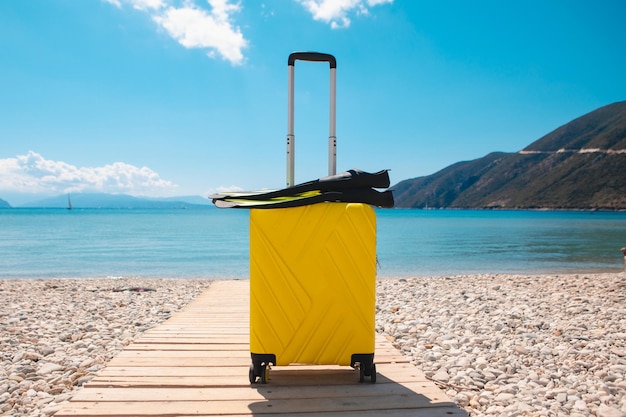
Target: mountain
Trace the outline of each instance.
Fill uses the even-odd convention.
[[[626,209],[626,101],[605,106],[572,121],[539,139],[517,153],[495,152],[475,160],[456,163],[432,175],[405,180],[393,186],[396,208],[467,208],[554,209],[596,209],[619,210]]]
[[[197,196],[166,198],[152,198],[136,197],[122,194],[86,193],[71,194],[72,209],[85,208],[131,209],[152,209],[201,208],[212,207],[211,202],[208,198],[204,198]],[[20,205],[20,207],[68,208],[68,195],[60,195],[53,197],[47,198]]]
[[[2,199],[0,199],[0,209],[5,208],[11,208],[11,205],[6,201]]]

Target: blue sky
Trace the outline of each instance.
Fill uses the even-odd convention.
[[[478,158],[492,151],[515,152],[569,121],[599,107],[626,99],[626,3],[622,1],[531,0],[527,1],[291,0],[246,1],[202,0],[2,0],[0,6],[0,197],[14,203],[37,193],[104,192],[154,196],[203,195],[220,190],[278,188],[285,185],[285,147],[287,108],[287,56],[294,51],[329,52],[337,57],[337,171],[358,168],[369,171],[391,169],[392,182],[433,173],[453,163]],[[296,62],[296,183],[327,175],[328,99],[328,65]]]

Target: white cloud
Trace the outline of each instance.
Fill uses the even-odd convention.
[[[234,185],[230,185],[232,186],[218,186],[216,189],[217,193],[225,193],[223,194],[234,192],[240,192],[245,191],[241,187]]]
[[[392,3],[394,0],[296,0],[301,4],[311,13],[314,19],[325,22],[330,24],[333,29],[349,27],[351,22],[348,14],[355,13],[358,15],[363,14],[369,14],[369,8],[387,3]]]
[[[247,42],[238,28],[233,28],[230,22],[229,13],[238,10],[238,6],[231,5],[223,1],[210,1],[213,7],[211,12],[195,7],[169,8],[163,13],[152,18],[182,45],[187,48],[206,48],[217,51],[223,58],[236,65],[243,63],[244,58],[242,50],[247,46]],[[208,53],[210,57],[214,53]]]
[[[19,155],[14,158],[0,159],[0,191],[35,194],[39,193],[50,194],[75,192],[86,192],[121,193],[134,195],[157,196],[169,193],[178,186],[171,182],[163,179],[154,171],[147,167],[138,167],[121,162],[117,162],[100,167],[79,167],[60,161],[47,160],[41,155],[30,150],[26,155]]]
[[[165,6],[164,0],[103,0],[106,2],[112,4],[118,8],[122,8],[122,2],[130,5],[134,8],[140,10],[157,9],[161,8]]]
[[[139,10],[148,10],[153,9],[157,10],[161,8],[165,7],[166,3],[162,0],[130,0],[130,3],[132,3],[133,7]]]
[[[243,49],[247,47],[248,43],[239,28],[233,24],[232,15],[241,10],[240,5],[229,0],[207,0],[208,7],[202,7],[193,0],[185,0],[180,7],[173,4],[173,0],[104,0],[119,7],[123,4],[127,4],[138,10],[141,10],[150,14],[151,18],[173,38],[186,48],[193,48],[208,49],[207,55],[211,57],[218,55],[235,65],[241,65],[244,61]]]
[[[122,6],[120,0],[104,0],[104,1],[113,5],[119,8],[123,7]]]

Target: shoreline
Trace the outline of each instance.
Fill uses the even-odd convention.
[[[580,275],[626,274],[626,256],[624,256],[623,265],[606,267],[578,267],[550,269],[546,270],[542,269],[509,270],[505,271],[493,271],[486,272],[482,271],[460,272],[456,270],[443,273],[434,273],[394,272],[377,271],[377,281],[391,280],[414,279],[446,278],[484,276],[509,276],[513,277],[522,276],[557,276]],[[170,275],[159,276],[145,275],[106,275],[96,276],[92,275],[80,276],[44,276],[40,275],[34,276],[30,275],[18,276],[0,276],[0,283],[4,281],[71,280],[90,281],[105,280],[141,280],[146,281],[171,280],[208,281],[233,280],[249,280],[249,271],[244,275],[205,275],[201,276],[195,275],[176,276]]]
[[[626,272],[613,273],[522,275],[499,274],[382,278],[377,281],[376,331],[384,334],[404,355],[472,416],[529,415],[562,415],[612,417],[626,417]],[[0,340],[2,348],[2,366],[0,370],[0,414],[19,415],[51,415],[120,351],[144,331],[165,321],[207,288],[214,279],[109,277],[105,278],[0,278]]]

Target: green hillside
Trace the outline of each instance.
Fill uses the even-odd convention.
[[[413,208],[510,208],[519,209],[530,208],[553,209],[626,209],[626,101],[608,105],[576,119],[534,142],[518,153],[493,153],[477,160],[456,163],[432,175],[402,181],[393,187],[396,207]]]

